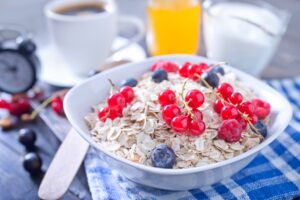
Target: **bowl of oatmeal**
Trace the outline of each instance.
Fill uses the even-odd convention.
[[[219,63],[202,57],[183,55],[173,55],[169,56],[154,57],[138,63],[131,63],[102,73],[91,78],[79,85],[71,89],[65,98],[64,105],[66,114],[72,125],[85,140],[94,148],[98,150],[99,159],[103,159],[110,164],[112,168],[132,181],[156,188],[172,190],[185,190],[215,183],[234,174],[243,168],[265,147],[273,141],[283,132],[291,118],[292,110],[288,102],[277,92],[261,81],[223,63]]]

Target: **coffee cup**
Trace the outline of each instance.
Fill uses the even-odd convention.
[[[86,76],[90,70],[100,67],[109,56],[135,42],[139,41],[144,35],[144,27],[142,21],[136,18],[127,16],[118,16],[118,11],[114,0],[53,0],[45,5],[44,10],[48,23],[50,34],[58,52],[60,55],[66,62],[74,73],[81,76]],[[117,49],[112,50],[112,45],[114,40],[118,34],[118,27],[120,23],[125,23],[135,27],[137,33],[125,44]]]

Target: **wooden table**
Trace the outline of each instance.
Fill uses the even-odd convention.
[[[44,124],[42,120],[38,119],[35,123],[23,125],[21,124],[15,129],[8,131],[0,131],[0,199],[37,199],[37,191],[40,180],[39,178],[33,179],[23,170],[22,166],[21,157],[24,153],[24,149],[17,141],[18,129],[22,127],[29,127],[34,129],[38,134],[37,145],[44,162],[43,169],[46,169],[59,145],[59,141],[53,134],[49,128]],[[300,19],[300,1],[296,0],[267,0],[270,2],[279,7],[287,9],[293,14],[287,33],[284,37],[275,56],[270,65],[263,74],[263,77],[268,78],[281,78],[292,77],[300,75]],[[83,169],[80,170],[76,179],[72,184],[68,192],[64,197],[64,199],[91,199]],[[141,0],[118,0],[121,14],[128,14],[137,16],[144,20],[145,20],[145,1]],[[57,89],[43,84],[41,85],[48,90]],[[200,55],[204,55],[204,48],[202,42]],[[142,40],[141,44],[144,48],[146,43]]]

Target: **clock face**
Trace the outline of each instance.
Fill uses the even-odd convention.
[[[17,51],[15,50],[11,50],[5,49],[7,50],[1,50],[0,53],[0,90],[11,93],[17,93],[24,92],[30,88],[32,87],[35,82],[36,78],[36,71],[34,66],[32,62],[26,57]]]

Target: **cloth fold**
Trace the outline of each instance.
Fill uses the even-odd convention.
[[[134,183],[122,176],[116,171],[111,169],[106,163],[98,158],[96,150],[90,149],[85,160],[85,168],[91,193],[94,200],[104,200],[108,199],[115,200],[137,199],[154,200],[159,199],[166,200],[170,199],[175,200],[215,199],[290,199],[300,196],[300,101],[300,79],[286,79],[284,80],[267,80],[266,82],[285,96],[291,104],[294,112],[293,117],[289,125],[279,138],[262,150],[254,160],[245,168],[235,175],[216,184],[188,191],[181,191],[175,192],[156,189],[144,186]]]

